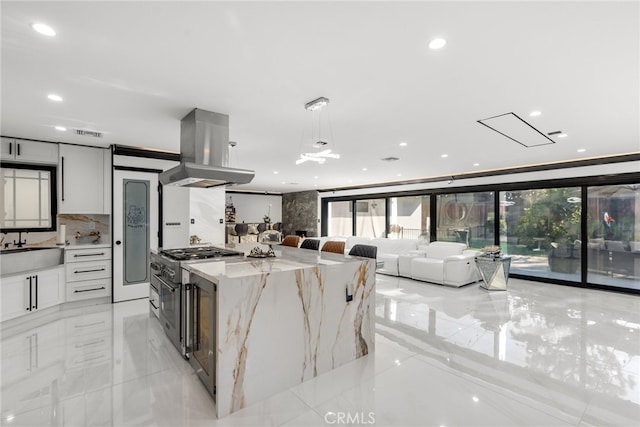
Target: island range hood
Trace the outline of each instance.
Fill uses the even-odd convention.
[[[229,168],[229,116],[196,108],[186,115],[181,121],[180,149],[181,159],[180,165],[161,173],[158,178],[161,184],[167,186],[177,186],[201,188],[206,188],[230,184],[247,184],[254,178],[255,172],[251,170]]]

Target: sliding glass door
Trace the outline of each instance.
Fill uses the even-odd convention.
[[[625,288],[640,289],[640,185],[614,185],[587,187],[587,231],[588,235],[587,246],[588,274],[586,279],[591,283]]]
[[[500,241],[503,252],[512,255],[511,272],[519,274],[579,282],[581,278],[581,228],[581,187],[566,187],[500,192]]]

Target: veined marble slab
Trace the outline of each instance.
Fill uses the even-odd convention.
[[[191,271],[217,284],[217,318],[216,397],[218,417],[222,417],[374,351],[374,334],[375,260],[331,254],[318,255],[315,251],[284,247],[281,258],[268,259],[220,261],[189,265]],[[346,302],[346,287],[353,289],[353,301]]]

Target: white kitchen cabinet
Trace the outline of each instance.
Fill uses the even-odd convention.
[[[59,150],[58,183],[59,213],[68,214],[110,214],[110,207],[106,201],[105,188],[108,188],[105,172],[105,157],[108,151],[101,148],[71,145],[67,144],[60,144]]]
[[[52,164],[57,164],[58,154],[58,144],[9,138],[2,137],[0,141],[1,144],[0,153],[2,161],[13,161],[23,163]]]
[[[109,296],[111,296],[111,248],[96,248],[68,249],[65,252],[66,301],[72,301]]]
[[[54,268],[21,274],[2,278],[2,283],[1,290],[2,300],[1,304],[2,312],[0,320],[3,321],[24,315],[59,304],[64,302],[64,267],[60,266]]]

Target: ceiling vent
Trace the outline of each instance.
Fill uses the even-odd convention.
[[[75,129],[74,131],[76,135],[83,136],[85,136],[97,138],[101,138],[103,137],[103,133],[96,131],[85,130],[79,129]]]
[[[390,162],[394,161],[398,161],[400,159],[397,157],[391,156],[380,159],[383,161]]]

